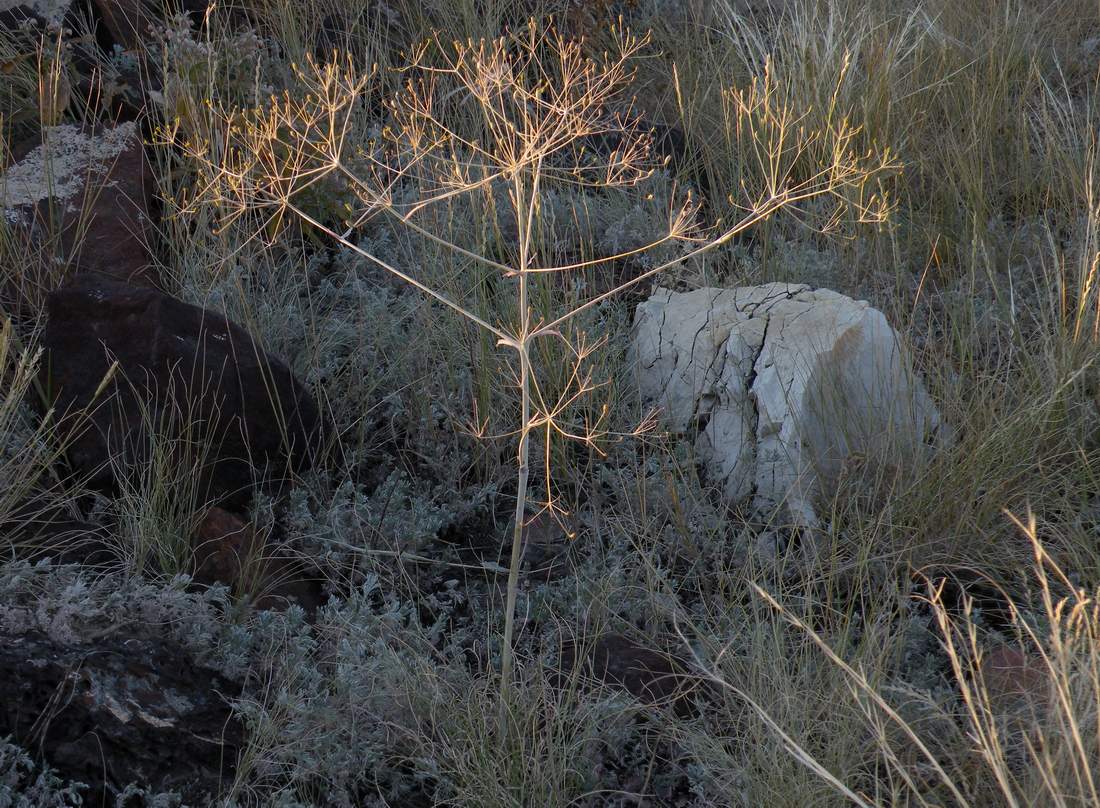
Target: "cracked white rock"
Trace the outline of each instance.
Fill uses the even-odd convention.
[[[676,433],[696,432],[696,455],[711,480],[720,484],[731,501],[748,501],[764,512],[783,506],[794,523],[812,528],[820,523],[814,506],[853,454],[900,466],[923,458],[940,430],[941,418],[912,367],[896,333],[879,310],[835,292],[791,284],[775,283],[761,286],[730,289],[705,288],[686,293],[660,289],[636,310],[632,351],[643,398],[662,407],[665,426]]]

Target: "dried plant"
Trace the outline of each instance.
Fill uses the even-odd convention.
[[[569,263],[548,261],[540,248],[539,225],[544,200],[552,190],[634,190],[664,164],[654,153],[653,139],[629,96],[636,63],[649,41],[620,27],[612,32],[613,47],[593,58],[584,45],[533,21],[525,29],[493,41],[443,42],[438,35],[414,51],[404,69],[402,89],[381,101],[387,124],[370,136],[364,123],[383,86],[379,74],[337,61],[296,69],[300,92],[287,92],[252,110],[213,107],[213,139],[181,143],[203,178],[194,200],[219,209],[222,223],[255,223],[255,238],[269,237],[295,218],[308,228],[351,250],[492,335],[515,360],[510,370],[519,395],[519,418],[515,428],[516,500],[502,654],[502,710],[509,702],[513,665],[512,646],[524,524],[528,517],[531,442],[565,439],[596,447],[611,435],[604,419],[571,424],[573,406],[598,386],[585,362],[600,346],[576,328],[577,316],[634,286],[717,249],[779,210],[805,208],[809,200],[832,201],[837,212],[864,221],[883,221],[891,206],[876,180],[896,167],[890,154],[857,150],[859,130],[838,116],[828,130],[812,131],[802,124],[806,113],[790,107],[769,70],[745,88],[728,91],[739,137],[755,165],[742,189],[738,221],[703,224],[691,193],[678,194],[666,211],[664,232],[636,249]],[[466,267],[496,274],[512,293],[509,316],[493,320],[424,278],[389,263],[360,244],[355,234],[379,216],[454,255]],[[460,197],[490,197],[504,187],[513,230],[496,251],[470,249],[443,233],[435,213]],[[677,248],[672,259],[650,262],[638,273],[578,302],[559,297],[557,310],[536,315],[531,296],[558,275],[611,268],[669,245]],[[561,343],[570,362],[563,391],[552,395],[539,381],[533,347],[550,339]],[[316,209],[317,196],[347,200],[344,222],[336,223]],[[562,515],[550,485],[549,450],[540,512]]]

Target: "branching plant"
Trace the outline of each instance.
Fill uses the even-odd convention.
[[[513,638],[524,526],[530,502],[558,517],[563,512],[551,489],[550,451],[545,454],[541,499],[531,484],[531,442],[577,441],[594,448],[612,434],[605,418],[573,419],[577,404],[599,385],[585,363],[602,342],[587,337],[577,324],[581,315],[626,290],[716,250],[780,210],[824,216],[826,224],[842,217],[882,222],[891,207],[878,179],[897,168],[889,152],[857,151],[858,129],[839,117],[826,129],[811,132],[802,125],[808,111],[790,108],[769,70],[744,88],[728,91],[746,164],[738,220],[704,223],[691,192],[675,194],[663,217],[665,230],[638,248],[569,262],[551,260],[544,243],[543,211],[550,193],[626,191],[644,202],[642,184],[665,163],[655,152],[652,135],[630,95],[635,63],[648,46],[648,38],[616,29],[612,47],[598,56],[587,55],[584,42],[566,39],[552,27],[530,23],[525,29],[495,41],[444,42],[437,36],[411,54],[400,89],[381,100],[385,76],[336,61],[297,69],[298,88],[252,110],[213,108],[215,140],[180,144],[199,168],[200,184],[195,201],[219,209],[223,225],[246,223],[258,238],[269,238],[292,220],[378,266],[491,335],[512,356],[509,370],[519,395],[518,421],[508,437],[515,441],[516,498],[501,661],[502,710],[509,703],[513,666]],[[486,314],[425,276],[395,265],[363,244],[359,235],[368,222],[381,219],[452,254],[461,270],[494,274],[510,305],[496,314]],[[494,240],[469,247],[439,225],[449,205],[461,198],[502,207],[508,228]],[[636,270],[578,301],[565,297],[562,276],[593,271],[609,274],[628,263]],[[565,382],[554,390],[542,383],[536,348],[549,340],[564,346]],[[346,216],[338,223],[318,210],[317,198],[344,202]],[[536,310],[535,294],[553,302]]]

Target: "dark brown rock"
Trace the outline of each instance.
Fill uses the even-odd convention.
[[[1050,674],[1043,661],[1036,653],[1030,653],[1017,645],[1001,644],[986,651],[982,656],[978,670],[980,677],[980,686],[984,688],[991,707],[998,713],[1025,711],[1031,713],[1041,713],[1049,706],[1051,681]]]
[[[158,287],[161,280],[151,262],[148,245],[151,204],[154,182],[140,136],[129,139],[125,148],[106,172],[91,183],[86,194],[90,215],[86,220],[83,238],[78,241],[77,216],[71,214],[62,221],[67,254],[76,256],[80,271],[94,271],[134,284]]]
[[[40,341],[47,352],[41,376],[48,400],[62,416],[63,430],[69,439],[68,460],[74,471],[90,475],[92,485],[110,489],[120,475],[148,460],[151,434],[166,435],[188,450],[183,481],[195,484],[196,502],[246,503],[255,484],[274,484],[309,466],[320,423],[318,409],[311,395],[299,384],[285,364],[263,352],[250,335],[221,314],[188,305],[152,289],[131,286],[97,274],[84,274],[47,298],[47,324]],[[105,382],[115,361],[118,370]]]
[[[686,662],[675,655],[643,646],[619,633],[605,633],[590,642],[563,641],[559,663],[562,675],[566,678],[575,672],[604,684],[621,688],[642,702],[658,706],[671,706],[677,715],[686,716],[693,712],[690,694],[697,682],[697,677],[691,676]]]
[[[107,637],[86,644],[66,645],[34,631],[20,636],[0,637],[0,737],[11,734],[19,745],[43,756],[63,777],[90,785],[85,805],[115,804],[114,796],[131,781],[156,790],[179,790],[188,804],[206,804],[200,801],[219,792],[224,778],[231,777],[244,739],[243,727],[232,715],[228,700],[239,694],[241,687],[212,671],[195,665],[179,647],[154,639]]]
[[[192,538],[196,582],[206,585],[218,583],[225,584],[238,594],[252,595],[257,609],[279,609],[295,602],[312,615],[322,603],[322,591],[319,581],[309,574],[303,565],[273,546],[249,524],[240,517],[221,508],[215,507],[207,510],[200,520]]]
[[[108,532],[101,526],[87,522],[49,492],[36,492],[8,513],[7,519],[0,520],[0,536],[10,540],[20,555],[32,558],[48,557],[58,564],[76,564],[88,567],[106,568],[118,565],[118,548],[114,545]]]
[[[93,0],[95,9],[106,28],[113,43],[131,51],[139,51],[144,43],[148,41],[151,26],[159,22],[161,17],[146,0]],[[164,6],[157,5],[158,10]]]
[[[43,295],[62,284],[65,272],[94,271],[137,285],[158,286],[159,280],[147,249],[154,183],[137,125],[128,122],[115,127],[86,131],[71,125],[46,127],[43,136],[13,148],[13,161],[0,176],[0,213],[28,248],[28,262],[24,274],[0,295],[16,316],[32,316],[40,310]],[[42,260],[31,260],[32,255],[42,251]]]
[[[194,577],[197,582],[205,584],[223,583],[231,586],[241,581],[249,564],[258,561],[263,552],[263,541],[251,526],[238,516],[218,507],[207,509],[200,519],[192,537],[192,548],[195,570]]]

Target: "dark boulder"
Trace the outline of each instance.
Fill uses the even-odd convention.
[[[92,0],[94,9],[105,27],[112,43],[132,52],[139,52],[144,44],[151,42],[150,30],[160,24],[163,18],[163,6],[159,3],[155,6],[143,0]]]
[[[19,745],[43,757],[63,778],[88,784],[85,805],[115,804],[114,797],[133,781],[158,791],[177,790],[188,804],[205,804],[204,799],[218,794],[226,777],[230,779],[244,741],[244,729],[233,716],[228,700],[240,694],[240,686],[192,662],[180,648],[159,640],[117,637],[102,638],[83,644],[64,644],[35,631],[20,636],[0,636],[0,737],[10,734]]]
[[[202,585],[225,584],[236,594],[250,596],[256,609],[282,609],[295,602],[312,616],[324,601],[322,588],[316,574],[311,574],[302,561],[272,543],[268,537],[238,516],[221,508],[212,507],[203,514],[192,536],[192,550],[194,557],[194,580]]]
[[[58,488],[38,488],[7,512],[6,518],[0,519],[0,535],[11,542],[21,556],[36,558],[48,557],[58,564],[74,564],[105,569],[118,565],[118,548],[113,543],[109,532],[104,526],[85,521],[72,501],[60,496]]]
[[[592,641],[566,641],[562,643],[559,660],[558,686],[564,685],[567,679],[575,675],[624,690],[643,703],[672,708],[677,715],[687,716],[693,713],[691,694],[698,684],[700,678],[690,674],[687,662],[675,655],[642,645],[621,634],[610,632],[601,635]]]
[[[0,175],[0,215],[4,216],[16,237],[27,247],[27,262],[21,275],[7,279],[0,290],[0,302],[19,319],[34,319],[42,305],[42,296],[61,285],[65,272],[95,271],[132,284],[156,287],[160,283],[147,245],[151,228],[154,180],[144,150],[140,129],[132,122],[112,127],[87,130],[71,125],[46,127],[42,135],[13,148],[13,161]]]
[[[97,274],[81,274],[69,285],[48,295],[47,324],[40,340],[47,353],[41,374],[46,396],[60,416],[68,444],[67,458],[73,471],[90,476],[91,485],[109,489],[121,482],[120,475],[148,468],[155,448],[179,454],[171,456],[196,503],[247,503],[256,484],[273,485],[308,467],[321,424],[316,402],[285,364],[265,353],[248,333],[219,313],[186,304],[156,290],[128,285]]]

